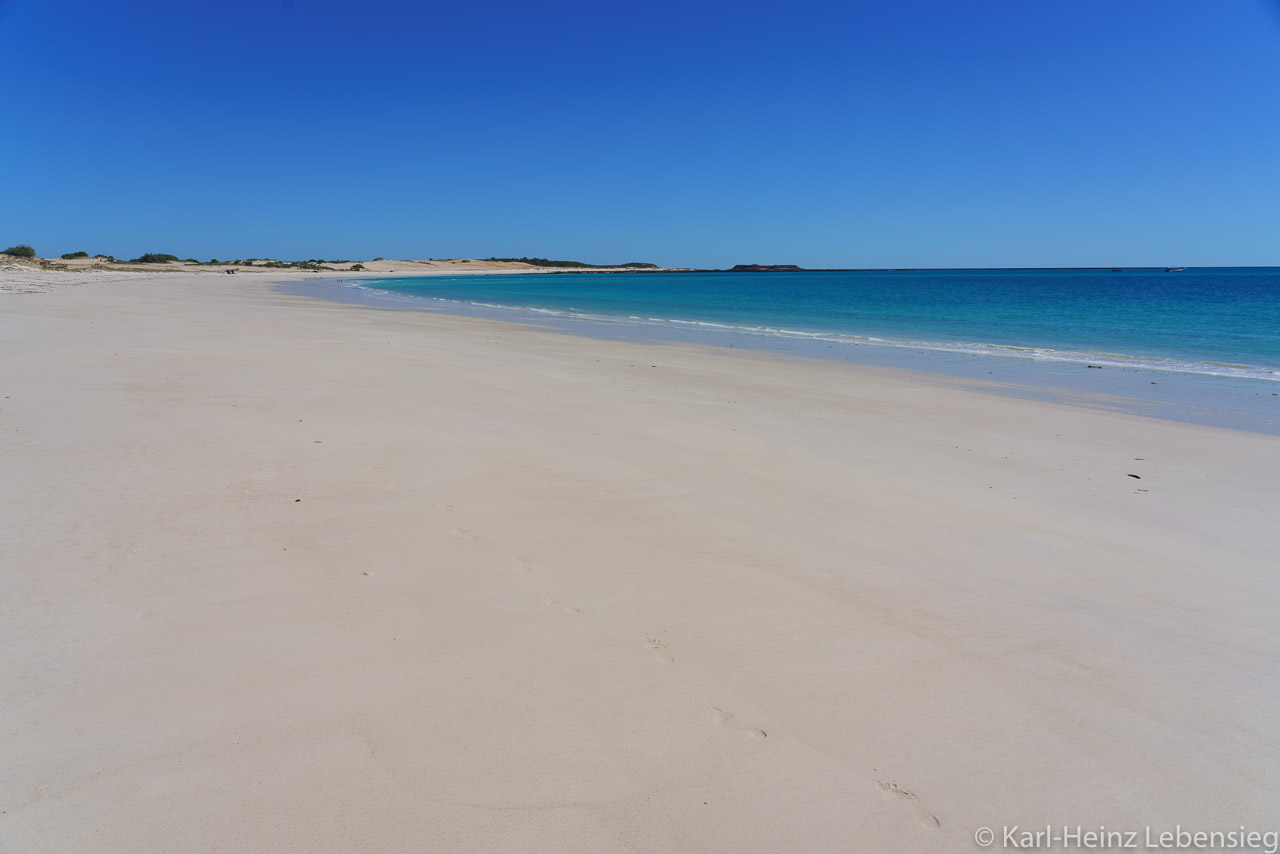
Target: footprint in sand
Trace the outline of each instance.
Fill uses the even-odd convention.
[[[444,502],[438,502],[437,505],[443,512],[454,512],[454,505]]]
[[[556,599],[547,598],[543,601],[549,607],[555,607],[566,613],[573,614],[579,613],[579,609]]]
[[[665,641],[647,636],[645,636],[642,643],[644,648],[655,651],[659,659],[667,664],[674,663],[674,657],[668,652],[668,648]]]
[[[530,561],[525,557],[518,555],[513,555],[511,558],[512,564],[516,567],[527,572],[530,568]]]
[[[745,725],[736,721],[734,715],[717,707],[709,710],[712,721],[718,725],[732,729],[754,738],[767,738],[767,733],[761,729]]]
[[[940,827],[940,821],[923,806],[915,794],[890,781],[877,781],[877,786],[885,797],[894,800],[900,800],[909,803],[914,809],[920,823],[930,827]]]
[[[476,535],[464,529],[456,527],[452,529],[452,533],[463,538],[473,540],[479,539]]]

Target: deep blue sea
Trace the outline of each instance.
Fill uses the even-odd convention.
[[[985,354],[1280,381],[1280,268],[1192,268],[1173,273],[1161,269],[1107,270],[975,270],[501,275],[366,279],[359,284],[366,289],[456,305],[647,326],[700,327],[753,336],[817,340],[836,345],[866,345]]]

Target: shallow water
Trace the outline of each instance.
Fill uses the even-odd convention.
[[[317,281],[290,290],[374,307],[427,310],[524,322],[569,333],[635,341],[675,341],[754,349],[944,374],[1000,393],[1110,408],[1170,419],[1280,435],[1280,268],[1223,268],[1167,273],[1162,270],[949,271],[766,273],[662,273],[451,276]]]
[[[416,297],[653,325],[703,325],[774,337],[813,337],[834,343],[875,342],[883,345],[971,352],[1007,350],[1041,359],[1135,365],[1191,372],[1280,379],[1280,268],[1218,268],[1169,273],[1162,270],[1013,270],[841,271],[758,273],[679,273],[514,275],[396,278],[364,281],[362,286]]]

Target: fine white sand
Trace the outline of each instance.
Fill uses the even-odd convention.
[[[264,276],[6,273],[0,299],[0,555],[0,850],[18,852],[971,852],[980,825],[1268,830],[1280,802],[1279,439],[983,394],[919,375],[694,347],[603,342],[475,319],[369,310],[278,294]]]

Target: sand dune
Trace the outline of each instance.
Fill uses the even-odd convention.
[[[251,259],[254,263],[192,263],[184,261],[173,261],[154,263],[137,263],[127,260],[109,260],[98,256],[68,259],[26,259],[0,255],[0,272],[37,273],[128,273],[195,274],[225,273],[232,269],[238,274],[269,275],[274,279],[299,275],[314,276],[315,271],[298,271],[264,266],[270,259]],[[537,266],[522,262],[459,258],[451,259],[395,259],[377,258],[372,260],[324,260],[319,265],[336,274],[350,272],[359,264],[357,272],[365,274],[446,275],[492,273],[536,273],[583,272],[583,268],[564,268]]]

